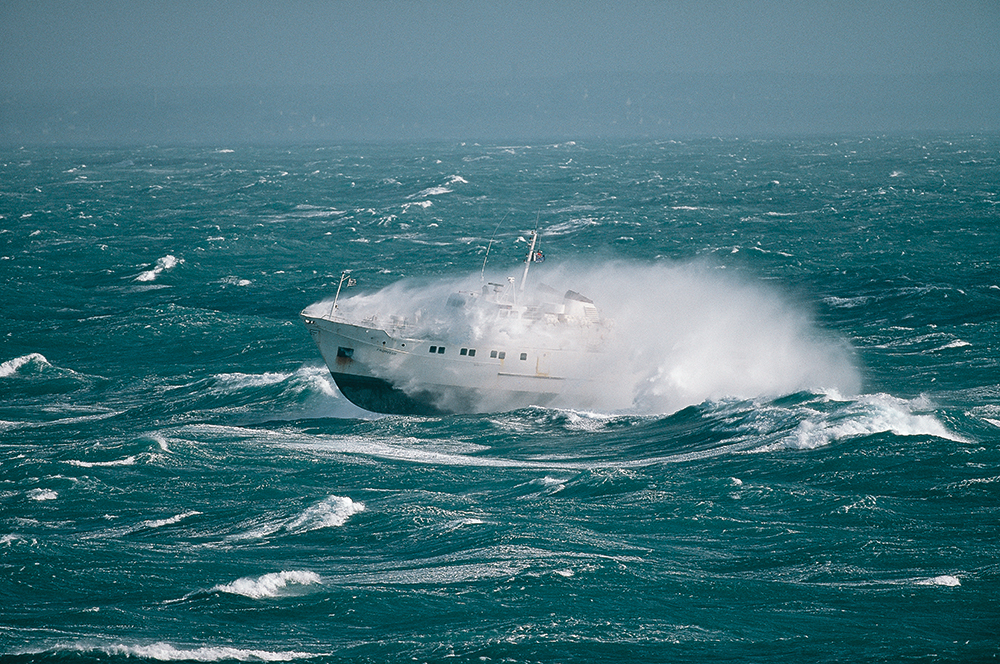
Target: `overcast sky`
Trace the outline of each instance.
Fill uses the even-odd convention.
[[[585,72],[713,73],[755,71],[836,74],[850,73],[907,74],[1000,70],[1000,1],[783,1],[569,2],[377,0],[370,1],[140,0],[1,0],[0,5],[0,85],[16,88],[57,88],[126,85],[305,84],[328,85],[425,80],[478,81],[506,77],[550,77]]]

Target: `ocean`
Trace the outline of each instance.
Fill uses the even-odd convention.
[[[1000,650],[1000,136],[922,135],[749,140],[589,141],[503,145],[449,142],[251,147],[239,145],[115,148],[0,148],[0,657],[10,662],[300,661],[305,662],[891,662],[994,661]],[[531,279],[579,289],[616,322],[621,376],[606,387],[617,401],[607,408],[533,407],[507,412],[429,417],[383,416],[363,411],[341,396],[299,316],[304,308],[333,297],[345,269],[355,281],[340,301],[402,305],[405,299],[520,271],[530,231],[538,230],[546,261],[532,266]]]

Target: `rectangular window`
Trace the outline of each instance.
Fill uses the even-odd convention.
[[[439,348],[438,346],[437,353],[440,354],[444,354],[445,352],[445,348],[444,346],[440,346]]]
[[[469,349],[468,356],[470,357],[474,357],[476,354],[476,350],[474,349]]]
[[[490,354],[490,358],[497,358],[497,351],[495,350],[491,350]]]
[[[468,353],[468,349],[466,348],[462,348],[460,351],[460,356],[466,356]]]
[[[505,359],[505,353],[504,351],[500,351],[498,355],[498,359],[502,360]]]
[[[431,347],[430,345],[429,352],[432,353],[436,353],[437,351],[437,346],[433,345]]]
[[[521,353],[520,354],[520,360],[525,361],[523,360],[527,360],[527,353],[523,352]]]
[[[338,347],[337,357],[342,358],[352,358],[354,350],[353,348],[342,347]]]

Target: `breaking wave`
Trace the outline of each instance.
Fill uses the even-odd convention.
[[[310,571],[283,571],[278,573],[271,573],[256,577],[245,577],[227,584],[215,586],[212,590],[225,593],[239,595],[255,599],[267,598],[290,594],[296,590],[300,590],[308,586],[321,583],[322,581],[319,575]]]
[[[156,642],[143,645],[110,644],[106,645],[76,644],[59,646],[39,652],[27,652],[22,654],[31,655],[57,655],[68,652],[94,656],[103,659],[100,655],[144,659],[159,661],[183,661],[206,662],[231,661],[250,662],[283,662],[314,657],[318,654],[292,651],[273,651],[254,649],[244,649],[225,646],[207,646],[183,648],[164,642]]]
[[[801,449],[813,449],[844,438],[889,432],[901,436],[933,436],[958,442],[966,442],[964,438],[948,430],[935,415],[931,414],[929,405],[922,399],[906,400],[884,394],[864,395],[845,404],[831,413],[816,412],[800,422],[796,429],[786,441],[783,446]]]
[[[33,353],[22,356],[0,363],[0,378],[10,377],[25,367],[29,367],[33,365],[41,367],[50,367],[51,365],[45,357],[38,353]]]
[[[183,262],[183,259],[179,259],[172,255],[167,255],[158,259],[155,265],[152,269],[142,272],[134,278],[134,281],[145,282],[152,282],[163,272],[171,269]]]

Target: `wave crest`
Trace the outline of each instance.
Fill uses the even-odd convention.
[[[890,432],[900,436],[933,436],[959,442],[968,442],[960,436],[949,431],[933,414],[921,411],[928,406],[922,399],[910,401],[884,394],[862,395],[831,413],[818,413],[801,421],[784,446],[801,449],[814,449],[844,438]]]
[[[206,662],[229,661],[248,661],[281,662],[316,657],[316,653],[308,653],[292,651],[270,651],[254,649],[245,649],[223,646],[205,646],[186,649],[182,649],[165,642],[156,642],[151,644],[141,645],[112,644],[100,646],[81,644],[58,646],[47,651],[26,654],[44,654],[55,655],[66,652],[89,653],[101,653],[112,656],[134,657],[159,661],[187,661]]]
[[[283,572],[265,574],[259,577],[245,577],[227,584],[215,586],[212,590],[225,593],[239,595],[254,599],[259,599],[294,594],[296,589],[300,590],[311,585],[323,583],[319,575],[310,571],[281,571]]]
[[[38,353],[31,353],[29,354],[8,360],[0,364],[0,378],[10,377],[25,367],[51,367],[51,365],[45,357]]]
[[[364,510],[364,504],[347,497],[330,496],[318,503],[307,508],[302,514],[285,525],[287,532],[300,533],[323,528],[343,526],[349,517]]]

